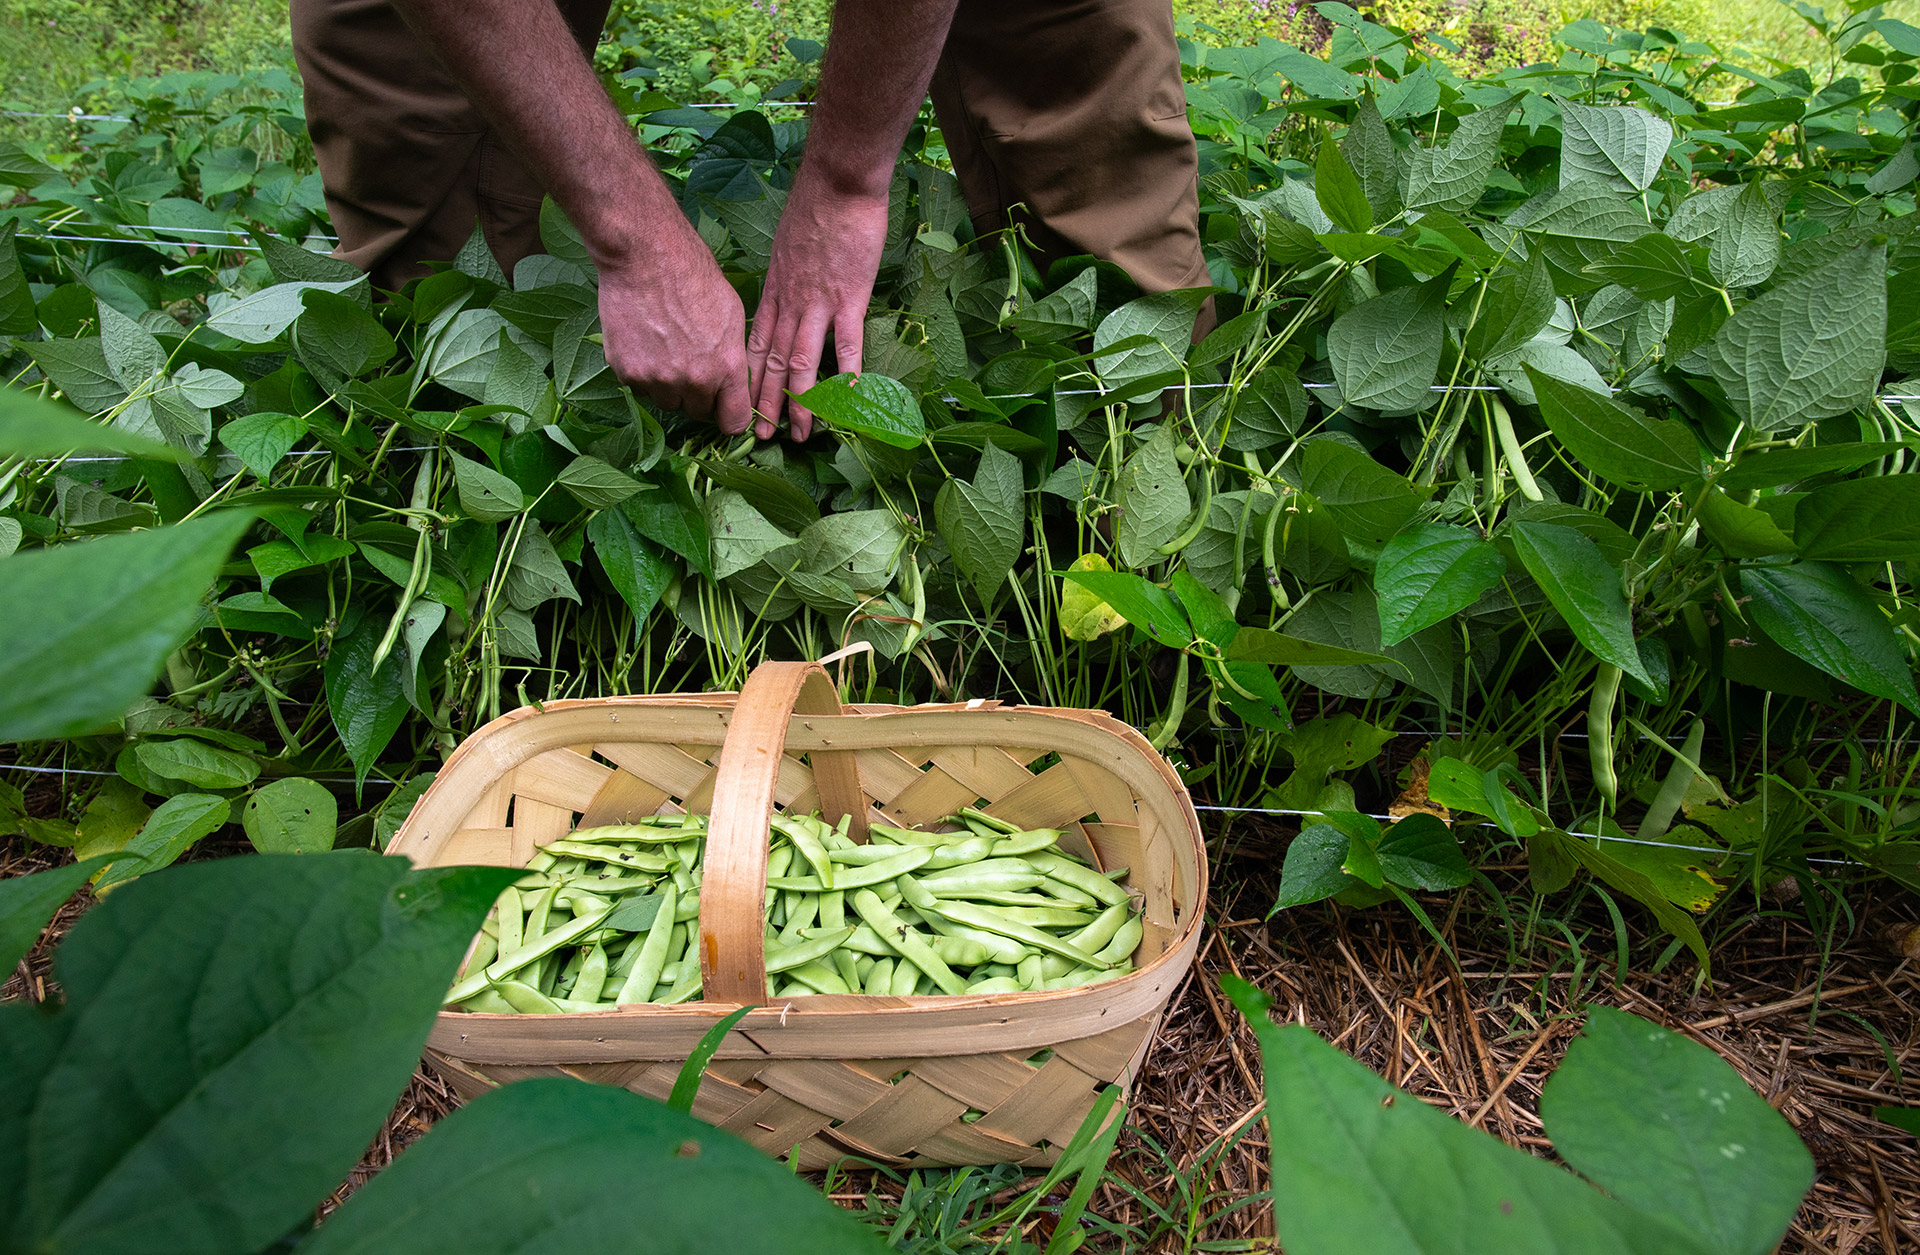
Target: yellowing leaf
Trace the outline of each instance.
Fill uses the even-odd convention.
[[[1063,585],[1059,619],[1061,630],[1070,639],[1091,641],[1122,626],[1126,622],[1118,611],[1091,591],[1072,581],[1066,581]],[[1100,554],[1083,554],[1068,567],[1069,571],[1112,571],[1110,563]]]

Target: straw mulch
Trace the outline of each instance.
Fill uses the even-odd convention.
[[[1800,903],[1767,901],[1721,922],[1713,988],[1695,990],[1691,962],[1675,961],[1661,974],[1633,970],[1617,985],[1612,930],[1604,914],[1570,921],[1583,942],[1578,962],[1558,930],[1537,936],[1529,960],[1508,964],[1505,921],[1477,895],[1426,901],[1463,963],[1456,972],[1405,911],[1391,906],[1356,912],[1324,904],[1267,919],[1288,829],[1240,827],[1235,836],[1266,854],[1239,853],[1215,870],[1216,895],[1198,966],[1178,994],[1141,1082],[1112,1168],[1155,1200],[1180,1195],[1169,1160],[1201,1197],[1199,1241],[1271,1244],[1273,1213],[1263,1200],[1208,1222],[1269,1185],[1266,1131],[1260,1120],[1257,1042],[1216,984],[1219,972],[1235,971],[1275,996],[1277,1014],[1305,1022],[1370,1067],[1441,1110],[1536,1153],[1551,1154],[1535,1111],[1539,1093],[1591,1003],[1617,1006],[1682,1032],[1717,1051],[1792,1122],[1815,1156],[1819,1175],[1781,1250],[1839,1255],[1920,1251],[1920,1166],[1908,1136],[1871,1118],[1874,1105],[1920,1102],[1905,1076],[1916,1062],[1916,973],[1878,940],[1888,927],[1920,919],[1920,903],[1883,883],[1858,891],[1829,941],[1811,931]],[[452,1109],[452,1095],[438,1079],[423,1070],[324,1214]],[[50,944],[86,906],[84,894],[62,911],[46,939],[0,987],[0,998],[45,997]],[[1139,1202],[1110,1182],[1094,1197],[1092,1213],[1152,1231]],[[0,840],[0,877],[64,861],[61,853]],[[897,1192],[883,1174],[860,1173],[839,1182],[836,1195]],[[1494,869],[1492,875],[1526,901],[1519,868]],[[1165,1234],[1147,1250],[1179,1250],[1182,1241]],[[1635,957],[1659,950],[1636,933]]]

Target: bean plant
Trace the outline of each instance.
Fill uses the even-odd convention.
[[[1302,814],[1281,905],[1334,896],[1357,906],[1469,885],[1480,852],[1522,846],[1539,895],[1602,889],[1637,901],[1705,962],[1698,919],[1731,885],[1818,884],[1832,862],[1917,885],[1913,558],[1920,543],[1918,238],[1913,229],[1919,31],[1873,7],[1836,16],[1801,5],[1834,50],[1831,70],[1742,65],[1669,31],[1567,25],[1551,60],[1466,80],[1396,29],[1329,1],[1327,51],[1183,43],[1210,287],[1141,295],[1115,267],[1082,256],[1038,265],[1019,231],[977,235],[931,124],[915,128],[900,162],[863,369],[805,394],[825,431],[807,443],[739,441],[637,402],[606,368],[592,265],[563,214],[542,214],[544,252],[504,273],[478,237],[436,273],[389,294],[334,259],[294,100],[260,82],[177,75],[130,92],[127,121],[76,122],[66,144],[0,143],[0,348],[8,367],[0,481],[0,732],[34,769],[95,772],[53,818],[0,789],[0,822],[136,877],[232,822],[264,850],[311,850],[389,835],[444,752],[511,707],[572,696],[737,686],[757,660],[871,647],[847,672],[851,696],[880,702],[981,697],[1107,709],[1145,729],[1213,802]],[[807,126],[799,109],[692,110],[629,77],[613,87],[751,309]],[[1366,818],[1406,791],[1469,823],[1397,834]]]

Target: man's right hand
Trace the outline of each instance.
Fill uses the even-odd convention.
[[[746,354],[743,305],[696,234],[683,225],[662,235],[687,237],[660,243],[616,264],[599,264],[599,302],[605,355],[615,376],[658,406],[714,419],[722,433],[736,435],[746,432],[752,419]]]

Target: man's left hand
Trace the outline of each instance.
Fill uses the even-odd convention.
[[[839,372],[860,370],[864,322],[887,231],[888,201],[884,187],[878,194],[837,191],[803,172],[783,212],[771,251],[770,269],[747,343],[757,437],[771,438],[784,408],[788,410],[790,437],[797,441],[809,438],[813,414],[787,397],[812,387],[819,378],[828,332],[832,333]]]

